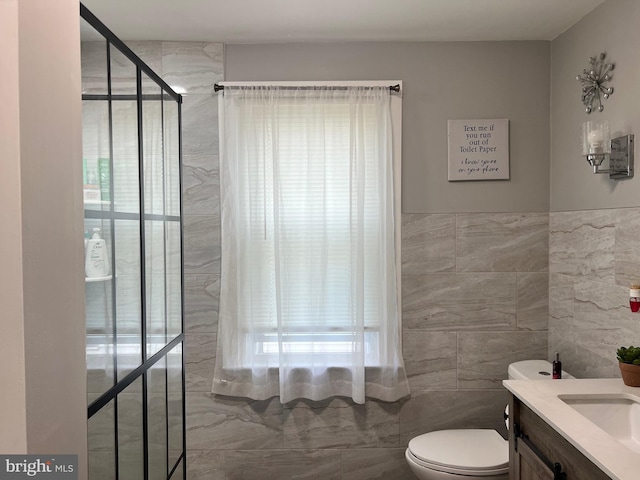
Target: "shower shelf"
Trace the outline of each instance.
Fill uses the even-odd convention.
[[[107,275],[109,276],[97,277],[85,277],[85,283],[102,282],[107,281],[112,279],[112,275]]]

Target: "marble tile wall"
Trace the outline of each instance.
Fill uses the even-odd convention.
[[[580,378],[620,377],[615,354],[618,346],[640,345],[640,315],[631,313],[628,303],[628,289],[631,284],[640,282],[640,208],[613,209],[563,212],[550,213],[550,249],[549,264],[550,274],[549,305],[549,354],[560,351],[564,370]]]
[[[168,83],[184,92],[183,117],[183,186],[185,225],[185,284],[187,411],[187,457],[190,480],[283,479],[323,478],[340,480],[413,479],[403,455],[408,441],[415,435],[440,428],[477,427],[504,429],[502,411],[508,397],[501,385],[511,361],[529,358],[547,358],[546,336],[548,311],[548,214],[465,214],[453,215],[405,214],[402,218],[404,355],[413,395],[394,404],[372,401],[360,406],[341,398],[318,402],[298,401],[283,405],[276,399],[261,401],[215,396],[210,393],[215,354],[220,281],[220,233],[217,113],[217,102],[212,85],[223,78],[223,50],[220,44],[169,42],[132,42],[131,47],[150,63]]]
[[[402,219],[402,284],[404,356],[412,392],[411,399],[402,406],[400,414],[400,434],[402,446],[414,435],[423,431],[460,427],[486,427],[504,429],[500,422],[502,407],[507,397],[501,383],[507,376],[507,369],[510,362],[527,359],[547,359],[548,283],[548,213],[487,213],[483,214],[403,214]]]
[[[219,282],[218,275],[194,275],[187,284],[187,409],[189,474],[191,479],[298,478],[373,479],[379,478],[414,479],[404,460],[404,448],[414,435],[442,428],[494,428],[504,431],[502,411],[508,397],[501,385],[510,362],[530,358],[547,358],[548,214],[442,215],[403,214],[403,249],[404,355],[412,391],[411,397],[394,404],[369,401],[362,407],[342,398],[318,402],[299,401],[283,405],[276,399],[257,401],[213,396],[209,391],[215,358],[211,345],[215,343]]]

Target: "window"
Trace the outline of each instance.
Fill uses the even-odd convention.
[[[399,119],[393,124],[388,83],[384,86],[361,86],[344,88],[252,86],[226,89],[221,104],[222,280],[217,361],[213,392],[262,399],[279,394],[282,403],[298,397],[317,399],[343,394],[361,403],[366,394],[387,400],[407,395],[408,389],[399,348],[398,261],[395,216],[399,203],[399,167],[394,173],[393,133],[399,133]]]

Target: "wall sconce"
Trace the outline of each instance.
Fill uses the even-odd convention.
[[[608,173],[611,179],[616,179],[629,178],[633,177],[634,145],[634,135],[628,135],[611,139],[610,134],[609,126],[607,121],[587,121],[582,126],[582,154],[593,168],[593,173],[600,174]],[[607,157],[609,160],[609,169],[600,169],[603,162]]]

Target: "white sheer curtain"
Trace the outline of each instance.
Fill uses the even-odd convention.
[[[212,389],[213,393],[262,399],[278,396],[283,404],[297,398],[318,400],[333,396],[347,396],[362,404],[367,396],[391,402],[410,394],[400,349],[396,266],[393,164],[389,87],[287,88],[268,86],[226,87],[221,104],[221,167],[222,269],[217,358]]]

